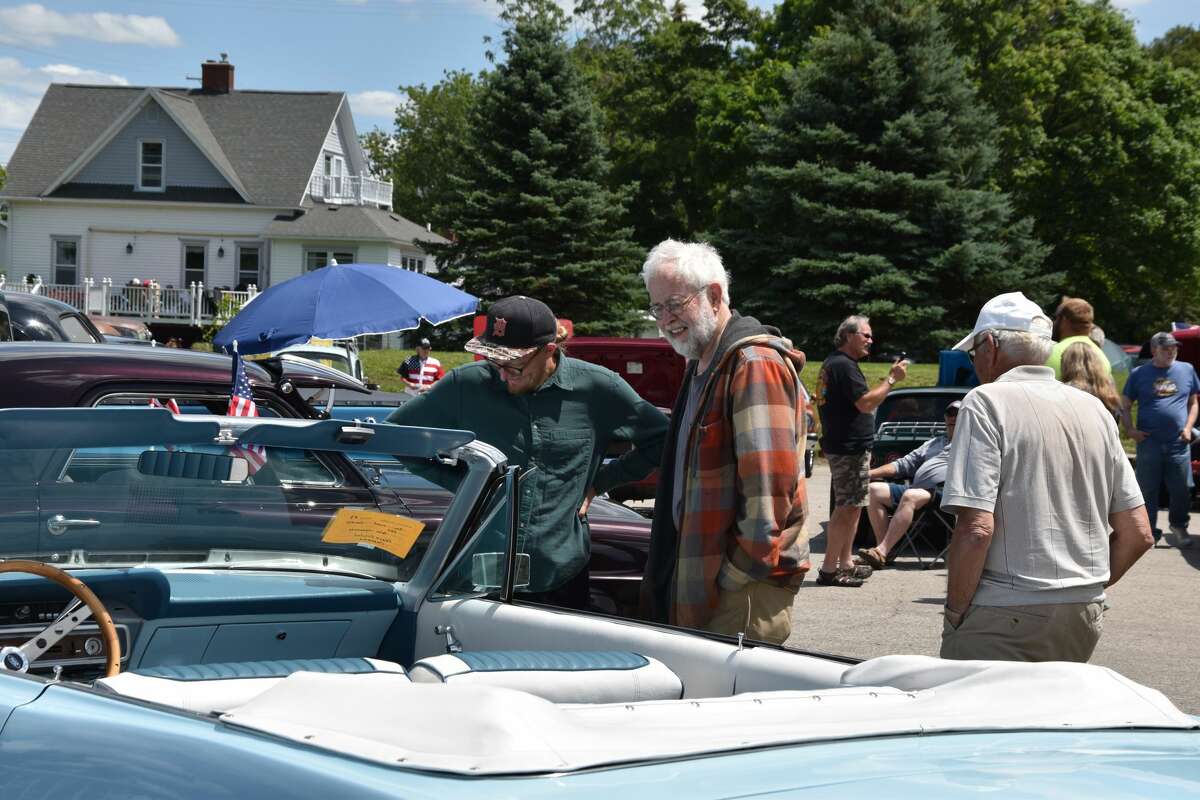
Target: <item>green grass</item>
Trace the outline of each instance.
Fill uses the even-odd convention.
[[[404,380],[395,372],[414,350],[364,350],[359,353],[363,368],[370,381],[379,384],[382,391],[393,392],[402,392],[405,388]],[[469,362],[473,359],[473,355],[464,351],[436,351],[431,354],[442,363],[444,369],[448,371],[453,368]]]

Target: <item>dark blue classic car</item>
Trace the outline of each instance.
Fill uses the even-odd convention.
[[[0,344],[0,360],[4,365],[4,380],[0,381],[0,408],[29,407],[145,407],[152,401],[175,400],[184,414],[225,414],[229,400],[231,361],[226,355],[162,348],[131,348],[53,343]],[[310,481],[290,480],[283,489],[289,508],[274,515],[261,511],[259,521],[290,518],[298,508],[315,523],[326,519],[342,507],[382,507],[395,502],[412,502],[409,485],[369,456],[356,455],[353,464],[344,454],[327,453],[321,466],[306,462],[288,462],[288,470],[306,470]],[[634,615],[649,542],[649,521],[628,508],[601,498],[590,507],[592,603],[594,610],[625,616]],[[327,416],[322,408],[315,408],[304,398],[315,391],[336,393],[339,398],[364,397],[368,391],[362,383],[340,371],[305,359],[286,356],[244,364],[260,415],[296,419],[320,419]],[[434,515],[450,496],[443,492],[440,499],[425,494],[421,505]],[[366,408],[355,411],[352,416],[385,418],[390,409]],[[333,407],[339,415],[349,410],[343,406]]]
[[[212,417],[138,407],[0,410],[0,783],[10,796],[114,798],[453,798],[570,796],[580,798],[828,796],[917,798],[1180,797],[1200,795],[1200,729],[1161,694],[1099,666],[1057,663],[952,662],[921,656],[889,656],[860,663],[722,636],[537,605],[521,597],[533,577],[519,527],[520,472],[469,433],[347,421]],[[406,490],[388,504],[339,503],[331,516],[323,499],[353,488],[338,462],[371,461]]]

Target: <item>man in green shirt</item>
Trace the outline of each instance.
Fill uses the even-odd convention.
[[[1053,332],[1055,343],[1046,364],[1054,370],[1056,379],[1062,380],[1061,364],[1063,353],[1073,344],[1082,342],[1099,350],[1103,353],[1102,349],[1092,336],[1094,325],[1094,310],[1090,303],[1081,298],[1064,297],[1055,314]],[[1108,363],[1107,355],[1104,363]]]
[[[452,370],[424,394],[400,406],[387,421],[403,425],[472,430],[479,440],[501,449],[512,465],[537,469],[522,482],[520,521],[521,542],[531,561],[529,590],[521,598],[571,608],[589,607],[588,562],[591,547],[585,513],[593,497],[623,483],[638,481],[659,465],[668,424],[665,414],[637,395],[622,378],[604,367],[567,357],[561,343],[567,336],[550,309],[539,300],[517,295],[496,302],[488,309],[485,333],[467,343],[466,349],[486,359]],[[632,442],[633,448],[608,464],[601,464],[611,440]]]

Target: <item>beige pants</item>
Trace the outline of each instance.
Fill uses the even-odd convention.
[[[1088,662],[1101,636],[1104,606],[1102,602],[1012,606],[970,606],[957,629],[944,620],[940,654],[942,658],[1023,661],[1063,661]]]
[[[780,645],[789,637],[791,630],[791,612],[798,587],[782,587],[758,581],[751,581],[738,589],[730,591],[720,591],[718,607],[713,617],[705,627],[706,631],[734,636],[743,631],[746,638]]]

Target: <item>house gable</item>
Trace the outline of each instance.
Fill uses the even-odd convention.
[[[138,184],[139,142],[144,140],[161,142],[163,146],[163,178],[166,187],[197,187],[234,189],[185,133],[156,102],[147,102],[138,112],[69,182],[75,184],[104,184],[135,188]],[[157,199],[148,194],[147,199]]]

